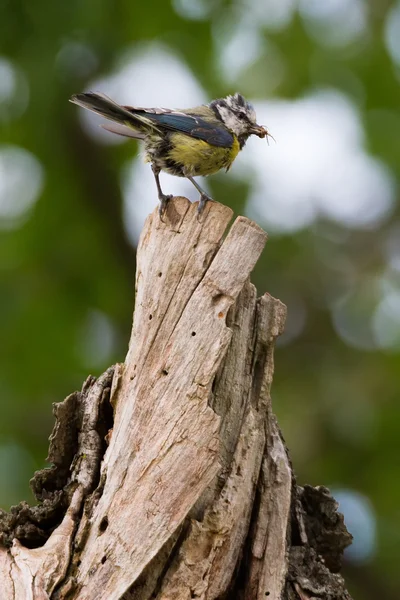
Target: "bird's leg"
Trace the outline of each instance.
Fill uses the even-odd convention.
[[[199,192],[200,194],[200,200],[198,208],[198,215],[201,215],[204,210],[205,206],[208,201],[213,201],[213,200],[200,186],[194,179],[193,177],[186,175],[187,179],[194,185]]]
[[[167,207],[168,201],[174,196],[164,194],[162,191],[159,178],[160,168],[153,164],[151,166],[155,179],[158,193],[158,197],[160,202],[159,213],[161,221]]]

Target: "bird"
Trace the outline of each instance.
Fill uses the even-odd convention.
[[[160,182],[160,171],[187,178],[201,194],[197,213],[201,215],[207,202],[213,200],[200,186],[194,177],[211,175],[224,168],[228,171],[236,157],[252,134],[262,138],[272,137],[267,128],[257,124],[255,108],[239,93],[216,99],[207,104],[187,109],[147,108],[119,105],[103,93],[90,91],[73,95],[70,99],[72,103],[99,114],[103,117],[113,122],[100,125],[106,130],[115,134],[144,141],[145,161],[150,163],[154,175],[159,201],[159,212],[161,219],[165,212],[168,202],[174,196],[163,193]]]

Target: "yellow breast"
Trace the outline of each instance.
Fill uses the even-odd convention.
[[[236,157],[240,149],[240,143],[235,135],[232,147],[228,148],[224,148],[213,146],[202,140],[196,139],[181,133],[173,133],[170,138],[172,148],[168,154],[168,159],[182,166],[190,176],[202,176],[212,174],[224,168],[229,169]]]

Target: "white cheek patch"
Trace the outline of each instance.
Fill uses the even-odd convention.
[[[230,109],[224,106],[219,106],[217,107],[223,121],[227,128],[231,130],[237,135],[245,134],[247,130],[245,123],[241,121],[234,115]]]

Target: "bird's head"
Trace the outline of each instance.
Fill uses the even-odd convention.
[[[267,137],[270,135],[267,129],[257,124],[256,115],[254,108],[241,94],[236,93],[221,99],[214,100],[209,105],[219,117],[227,128],[237,135],[242,146],[250,135],[256,135],[261,138]]]

